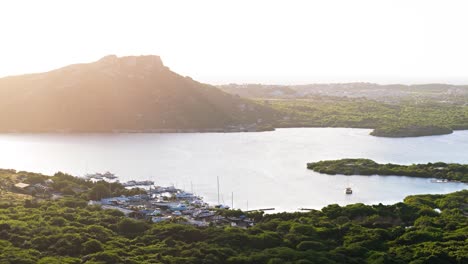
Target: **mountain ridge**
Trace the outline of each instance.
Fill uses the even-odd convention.
[[[189,77],[184,77],[172,71],[164,65],[160,57],[153,55],[119,57],[110,54],[95,62],[74,64],[46,72],[0,78],[0,131],[9,132],[125,132],[145,132],[194,130],[199,131],[231,131],[256,130],[260,127],[269,126],[275,115],[273,110],[237,96],[226,93],[213,86],[195,81]]]

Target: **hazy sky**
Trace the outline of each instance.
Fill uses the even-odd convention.
[[[279,84],[356,81],[414,83],[435,82],[468,83],[468,1],[398,0],[382,1],[378,0],[266,1],[175,0],[161,1],[60,1],[38,0],[26,1],[0,1],[0,76],[48,70],[74,63],[94,61],[108,54],[127,55],[155,54],[161,56],[164,63],[174,71],[203,82],[214,83],[275,83]]]

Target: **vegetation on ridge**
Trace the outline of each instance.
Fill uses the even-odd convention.
[[[446,179],[453,181],[460,181],[468,183],[468,165],[449,163],[439,162],[423,164],[402,165],[394,164],[379,164],[369,159],[342,159],[338,160],[329,160],[307,163],[307,168],[320,173],[330,174],[359,175],[391,175],[415,177],[432,178]]]
[[[456,105],[431,102],[418,103],[414,102],[403,102],[396,104],[391,104],[360,98],[352,98],[317,96],[305,99],[258,100],[258,101],[282,113],[283,118],[276,125],[276,127],[338,127],[361,128],[370,128],[374,129],[371,135],[389,137],[422,136],[453,133],[451,130],[468,129],[468,105]]]
[[[410,126],[398,127],[394,127],[390,126],[382,127],[375,128],[370,134],[374,136],[387,137],[415,137],[422,136],[441,135],[454,133],[452,129],[447,127],[430,125],[423,125],[419,126],[411,125]]]

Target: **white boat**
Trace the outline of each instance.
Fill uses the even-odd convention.
[[[101,175],[105,178],[110,179],[114,179],[118,178],[115,174],[111,173],[108,171],[103,174]]]
[[[176,198],[181,199],[195,199],[197,198],[194,194],[185,192],[180,192],[182,193],[178,193],[174,196],[176,196]]]
[[[110,179],[114,179],[118,178],[115,174],[111,173],[108,171],[104,173],[102,173],[86,174],[85,177],[89,179],[105,179],[103,178]]]
[[[175,206],[171,206],[168,208],[172,211],[183,211],[188,209],[188,207],[184,204],[178,204]]]
[[[447,179],[434,179],[436,180],[431,180],[432,183],[447,183],[451,182]]]
[[[224,209],[229,209],[231,208],[227,205],[219,204],[214,206],[215,208]]]
[[[147,186],[154,185],[154,181],[146,180],[142,181],[138,181],[132,180],[122,184],[125,187],[142,186]]]
[[[351,187],[347,187],[345,190],[345,194],[352,194],[352,191]]]
[[[166,192],[177,192],[178,190],[173,186],[168,186],[170,187],[165,187],[164,190]]]
[[[153,223],[157,223],[165,221],[171,219],[168,217],[152,217],[152,221]]]

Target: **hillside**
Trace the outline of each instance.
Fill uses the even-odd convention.
[[[468,129],[468,86],[443,84],[403,85],[399,84],[389,85],[381,85],[369,83],[333,83],[328,84],[293,85],[289,86],[276,85],[246,84],[241,85],[233,84],[218,86],[223,91],[246,98],[254,99],[263,104],[283,114],[282,118],[277,122],[276,127],[336,127],[369,128],[375,129],[370,135],[384,137],[412,137],[450,134],[455,130]]]
[[[50,188],[60,188],[64,196],[59,199],[48,199],[39,194],[22,202],[0,202],[0,263],[31,264],[79,263],[94,264],[152,263],[185,264],[219,263],[236,264],[269,264],[280,263],[303,264],[330,264],[347,263],[352,264],[415,263],[467,263],[468,190],[442,195],[417,195],[405,197],[404,201],[391,205],[366,205],[359,203],[342,206],[331,204],[321,209],[304,212],[265,214],[261,212],[243,212],[239,210],[217,210],[217,217],[225,217],[234,220],[247,216],[255,219],[255,226],[247,228],[235,227],[228,220],[227,224],[202,227],[193,226],[182,217],[173,217],[167,221],[154,223],[138,214],[125,214],[118,210],[104,210],[98,205],[89,205],[86,193],[64,193],[77,186],[90,195],[107,189],[108,183],[85,181],[59,172],[51,177],[30,173],[23,177],[25,181],[30,183],[51,179]],[[111,190],[128,195],[131,191],[114,182]],[[16,173],[11,171],[6,173],[11,177],[25,172]]]
[[[77,132],[105,132],[116,131],[139,132],[183,130],[208,131],[236,131],[265,129],[274,118],[275,112],[269,108],[221,91],[215,87],[197,82],[188,77],[181,76],[166,68],[158,56],[140,56],[118,57],[111,55],[92,63],[70,65],[50,72],[8,77],[0,79],[0,132],[54,132],[58,131]]]
[[[278,121],[277,127],[335,127],[368,128],[375,129],[370,135],[384,137],[410,137],[449,134],[456,130],[468,129],[468,106],[431,102],[420,103],[404,102],[393,104],[362,98],[352,98],[321,96],[315,96],[305,99],[263,99],[258,101],[284,114],[283,119]]]

